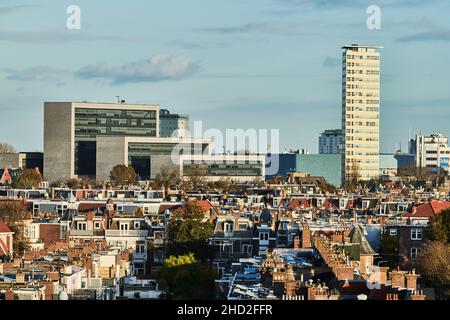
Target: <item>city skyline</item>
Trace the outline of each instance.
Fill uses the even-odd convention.
[[[24,1],[14,6],[0,0],[0,44],[4,58],[0,66],[0,81],[4,94],[0,107],[12,119],[1,127],[2,140],[11,143],[20,151],[43,151],[43,101],[91,101],[114,102],[118,94],[130,103],[159,104],[173,112],[189,114],[192,121],[203,120],[205,128],[280,128],[281,148],[306,148],[316,153],[319,134],[324,130],[340,128],[341,98],[341,46],[348,43],[371,43],[384,46],[382,66],[381,152],[392,152],[401,141],[404,152],[409,134],[441,132],[450,136],[445,120],[449,114],[450,96],[445,87],[449,66],[445,64],[449,31],[443,19],[434,15],[449,6],[444,0],[431,3],[396,4],[392,1],[381,1],[382,22],[381,30],[369,30],[366,26],[368,1],[345,1],[336,6],[331,2],[266,0],[262,1],[244,1],[228,4],[211,1],[199,1],[194,10],[189,4],[178,1],[151,3],[140,1],[110,6],[104,1],[90,2],[78,0],[82,15],[81,30],[66,30],[67,8],[71,3],[64,1],[57,4],[40,4],[36,1]],[[436,53],[430,61],[428,54],[431,43]],[[127,10],[134,11],[133,18],[122,13]],[[147,28],[142,28],[142,22],[150,18]],[[23,128],[19,136],[16,131],[21,123]],[[427,16],[436,16],[435,20],[429,20]],[[179,10],[170,10],[174,4]]]

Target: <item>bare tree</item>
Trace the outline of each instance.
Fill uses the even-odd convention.
[[[16,152],[15,148],[11,145],[7,143],[0,143],[0,154],[3,153],[14,153]]]

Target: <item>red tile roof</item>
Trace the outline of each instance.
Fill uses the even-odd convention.
[[[295,209],[296,207],[309,208],[311,207],[310,202],[309,203],[308,199],[302,198],[296,198],[298,199],[293,199],[289,205],[287,206],[291,209]]]
[[[11,233],[11,231],[7,225],[0,219],[0,233]]]
[[[414,207],[412,212],[407,212],[402,215],[405,217],[426,217],[430,218],[441,213],[443,210],[448,209],[450,208],[450,202],[446,201],[442,201],[432,200],[427,203],[423,204],[422,204],[416,207]]]

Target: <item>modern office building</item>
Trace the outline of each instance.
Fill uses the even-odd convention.
[[[180,157],[184,155],[198,155],[209,154],[209,146],[212,140],[206,139],[186,138],[144,137],[122,136],[98,136],[97,141],[96,178],[102,180],[108,180],[111,169],[116,165],[121,164],[132,166],[138,175],[140,180],[152,180],[159,173],[162,167],[169,167],[176,171],[180,169]]]
[[[191,172],[188,164],[183,162],[179,158],[195,160],[200,164],[199,168],[206,169],[203,173],[207,178],[228,177],[238,180],[249,180],[258,177],[263,178],[265,173],[265,158],[249,156],[245,162],[237,155],[226,156],[225,162],[221,162],[223,156],[211,155],[209,147],[212,141],[208,139],[187,138],[179,137],[159,137],[159,131],[160,119],[159,106],[155,105],[59,102],[49,102],[44,104],[44,165],[45,179],[51,182],[62,179],[69,179],[83,177],[95,178],[101,180],[108,180],[113,167],[121,164],[132,166],[138,175],[140,180],[152,180],[159,173],[162,167],[170,167],[183,175],[183,168],[188,176]],[[205,157],[202,163],[197,161]]]
[[[188,155],[180,156],[180,176],[187,178],[194,176],[203,176],[210,181],[215,181],[226,178],[229,178],[237,182],[250,182],[256,179],[264,180],[265,176],[265,156],[255,155],[201,155],[203,156],[196,155],[192,156]]]
[[[342,101],[342,126],[344,137],[344,144],[342,168],[342,177],[344,182],[359,180],[368,180],[379,176],[379,172],[380,102],[380,51],[381,47],[352,44],[342,47],[343,51]]]
[[[424,135],[416,135],[416,138],[410,141],[410,153],[414,155],[415,168],[427,168],[432,172],[438,174],[446,172],[449,173],[450,148],[448,145],[448,138],[442,134],[436,133],[428,136]]]
[[[44,174],[46,179],[51,182],[60,179],[69,179],[77,177],[96,177],[97,138],[112,136],[159,137],[159,115],[160,107],[156,105],[99,103],[81,102],[45,102],[44,107]],[[110,153],[114,153],[114,149],[110,148]]]
[[[6,153],[0,154],[0,168],[5,169],[3,168],[26,169],[33,169],[38,168],[41,173],[43,173],[43,152],[20,152],[18,153]]]
[[[343,146],[344,140],[343,133],[341,129],[336,129],[332,130],[324,130],[319,137],[319,154],[336,154],[341,153]]]
[[[160,109],[160,137],[170,137],[174,136],[179,137],[183,137],[185,132],[189,130],[189,115],[174,114],[170,113],[170,111],[166,109]]]

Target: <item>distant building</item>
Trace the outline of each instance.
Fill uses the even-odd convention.
[[[285,176],[290,172],[300,172],[309,174],[311,176],[318,177],[322,177],[329,183],[335,186],[341,186],[341,176],[340,172],[341,164],[341,154],[279,154],[279,169],[277,175],[266,176],[266,179],[270,179],[276,176]],[[272,155],[272,159],[276,155]]]
[[[180,176],[185,178],[200,175],[211,181],[215,181],[228,178],[238,182],[250,182],[256,179],[264,180],[265,176],[265,156],[253,155],[207,155],[193,156],[188,155],[180,157]]]
[[[427,168],[432,172],[438,174],[444,172],[449,173],[449,168],[450,148],[448,145],[448,138],[442,134],[437,133],[428,136],[424,135],[416,135],[415,139],[410,141],[410,153],[414,154],[415,166],[419,168]]]
[[[380,46],[364,46],[353,44],[343,47],[342,104],[342,125],[344,137],[344,154],[342,166],[342,173],[344,181],[363,180],[369,180],[379,176],[379,140],[380,134],[379,130],[380,124]]]
[[[319,138],[319,154],[336,154],[341,153],[343,146],[344,141],[342,129],[335,129],[333,130],[326,130],[322,132]]]
[[[189,115],[171,114],[169,110],[165,109],[160,109],[160,137],[171,137],[175,134],[176,137],[183,137],[185,132],[189,130]]]
[[[39,168],[40,173],[43,173],[43,158],[44,156],[42,152],[21,152],[17,153],[4,153],[0,154],[0,168],[25,169],[32,169]]]
[[[153,137],[159,137],[159,105],[127,104],[123,103],[53,102],[45,102],[44,107],[44,166],[45,178],[51,182],[61,179],[69,179],[79,177],[88,177],[95,178],[97,174],[97,137],[122,137],[126,136]],[[113,147],[107,150],[112,156],[116,151]],[[111,155],[103,155],[107,157]]]

